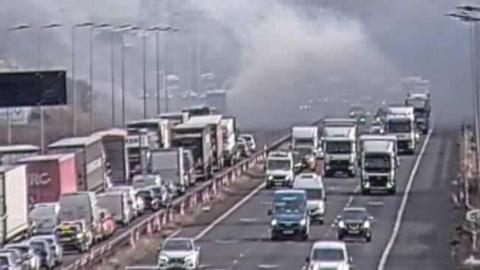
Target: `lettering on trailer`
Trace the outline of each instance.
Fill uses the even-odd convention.
[[[86,173],[89,174],[100,168],[101,168],[102,164],[102,158],[99,158],[87,164],[86,169]]]
[[[32,173],[28,175],[28,177],[29,185],[33,187],[38,187],[45,186],[49,185],[52,181],[52,177],[47,173],[43,172],[44,173]]]

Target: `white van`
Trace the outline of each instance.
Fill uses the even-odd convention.
[[[298,189],[305,190],[307,194],[307,205],[310,217],[312,221],[317,221],[321,224],[325,223],[324,222],[326,210],[326,198],[324,186],[321,176],[317,174],[313,173],[301,173],[296,176],[293,185],[293,189]]]

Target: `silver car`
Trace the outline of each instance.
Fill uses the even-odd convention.
[[[29,239],[34,240],[38,239],[41,240],[45,240],[48,242],[49,246],[54,258],[55,263],[55,267],[61,264],[63,259],[63,249],[56,235],[52,234],[49,235],[40,235],[34,236]]]
[[[200,250],[199,246],[196,246],[194,240],[190,238],[170,238],[165,241],[159,253],[158,257],[157,264],[160,270],[175,269],[195,270],[199,269],[200,265]]]
[[[38,239],[32,240],[34,239],[30,239],[26,241],[29,243],[28,244],[34,249],[35,253],[39,254],[41,263],[41,267],[45,269],[53,269],[55,266],[55,261],[54,256],[47,241],[46,240]]]
[[[15,259],[15,256],[11,253],[0,253],[0,270],[23,270],[21,263]]]
[[[34,249],[27,243],[16,243],[14,244],[9,244],[4,247],[6,249],[18,250],[22,255],[23,259],[28,261],[29,266],[28,270],[39,270],[41,266],[41,259],[39,255],[35,253]]]

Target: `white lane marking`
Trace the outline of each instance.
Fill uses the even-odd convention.
[[[398,235],[406,206],[409,196],[416,174],[425,151],[429,143],[433,130],[432,128],[426,138],[419,154],[416,160],[411,172],[409,176],[408,182],[402,199],[401,204],[398,210],[394,226],[393,231],[385,248],[378,265],[376,270],[384,270],[389,256]]]
[[[258,218],[242,218],[241,217],[240,222],[245,223],[253,223],[258,221]]]
[[[383,206],[384,204],[384,202],[382,201],[371,201],[367,202],[367,205],[372,206]]]
[[[235,239],[232,239],[228,240],[214,240],[215,243],[220,244],[235,244],[239,242],[240,241]]]
[[[272,264],[261,264],[256,266],[259,268],[262,269],[271,269],[278,268],[278,265]]]
[[[260,191],[265,187],[265,182],[263,182],[240,201],[238,202],[226,212],[219,217],[215,220],[209,225],[200,232],[200,233],[193,239],[198,240],[202,238],[213,229],[220,223],[233,213],[247,202]]]
[[[175,231],[174,232],[167,236],[167,240],[169,238],[173,238],[180,234],[182,230],[180,229],[179,229]]]

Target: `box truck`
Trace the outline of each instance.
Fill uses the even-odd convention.
[[[75,162],[75,154],[71,153],[69,154],[58,154],[40,155],[26,158],[19,161],[20,164],[26,164],[26,169],[28,192],[28,202],[30,206],[40,203],[58,202],[61,194],[69,192],[77,192],[77,186]]]
[[[110,181],[113,185],[118,184],[124,184],[128,183],[129,170],[128,167],[127,138],[128,139],[127,131],[122,129],[117,129],[112,129],[96,132],[91,136],[100,136],[105,154],[105,164],[106,172],[109,177]]]
[[[0,215],[1,219],[0,226],[0,239],[2,245],[9,241],[21,238],[28,234],[29,230],[28,208],[27,201],[27,190],[26,167],[25,165],[9,165],[5,166],[0,166]]]
[[[87,191],[99,192],[103,191],[108,184],[109,180],[105,172],[104,161],[105,160],[101,137],[91,136],[89,137],[79,137],[65,138],[48,145],[48,153],[54,154],[65,153],[75,153],[75,164],[77,175],[77,184],[78,190]]]

